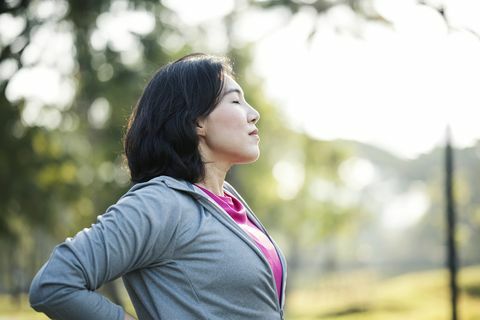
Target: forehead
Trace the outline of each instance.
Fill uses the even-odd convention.
[[[241,87],[234,79],[227,75],[225,75],[224,82],[223,95],[227,95],[228,94],[234,92],[238,93],[243,94],[243,91]]]

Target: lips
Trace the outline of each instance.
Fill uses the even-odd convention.
[[[251,135],[258,135],[258,129],[256,129],[252,131],[248,134]]]

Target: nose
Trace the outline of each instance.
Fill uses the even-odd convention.
[[[258,111],[254,108],[252,106],[248,105],[249,107],[248,122],[251,123],[256,124],[260,118],[260,115]]]

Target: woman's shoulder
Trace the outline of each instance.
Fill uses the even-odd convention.
[[[118,201],[117,204],[120,204],[128,202],[137,202],[143,205],[151,205],[167,207],[172,206],[177,208],[184,203],[188,203],[192,201],[194,197],[188,196],[188,193],[195,193],[186,181],[178,180],[168,176],[159,176],[154,178],[153,178],[148,181],[134,184]]]
[[[164,180],[160,177],[156,177],[146,181],[133,184],[124,196],[127,196],[132,194],[141,195],[145,195],[151,193],[162,193],[169,192],[170,188],[165,184]]]

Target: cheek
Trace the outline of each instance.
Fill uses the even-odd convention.
[[[214,124],[214,126],[217,130],[224,131],[233,131],[239,128],[243,128],[244,126],[243,115],[237,110],[226,110],[216,113],[211,119]]]

